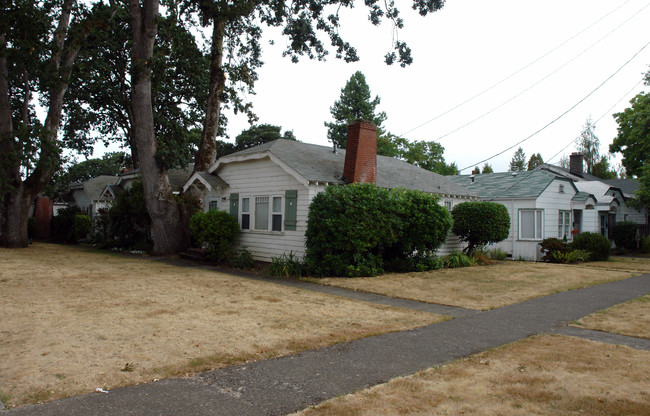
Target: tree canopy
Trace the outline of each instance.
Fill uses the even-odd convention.
[[[345,148],[347,141],[347,129],[348,125],[356,120],[362,119],[373,123],[377,128],[378,136],[383,129],[383,123],[387,117],[385,112],[378,112],[377,107],[381,101],[378,95],[373,100],[370,89],[362,72],[356,71],[351,77],[346,84],[341,90],[340,98],[330,108],[330,112],[334,121],[324,123],[328,130],[328,139],[340,148]]]
[[[404,138],[396,136],[390,133],[387,133],[377,138],[377,154],[379,155],[397,158],[427,170],[443,175],[458,175],[458,168],[455,163],[447,164],[443,156],[444,152],[444,147],[439,143],[432,141],[410,141]]]
[[[104,29],[116,10],[106,7],[99,1],[91,5],[73,0],[47,0],[36,2],[29,0],[16,0],[0,3],[0,244],[6,247],[27,247],[27,221],[30,204],[34,197],[45,188],[59,167],[62,146],[77,148],[80,144],[75,141],[62,142],[59,132],[62,117],[64,97],[69,86],[77,57],[90,34]],[[37,104],[44,108],[46,114],[44,122],[38,119]]]
[[[622,164],[625,168],[627,174],[638,177],[642,175],[643,167],[647,164],[650,157],[650,94],[646,93],[641,93],[634,97],[630,102],[631,106],[622,111],[624,112],[613,114],[618,124],[618,134],[611,145],[609,149],[611,153],[619,152],[623,154]],[[650,78],[646,75],[646,79]]]
[[[509,171],[514,172],[520,171],[524,171],[526,166],[526,157],[523,150],[520,146],[514,154],[509,166]]]
[[[530,171],[543,164],[543,159],[540,153],[536,153],[536,154],[531,155],[527,165],[527,170],[529,170]]]

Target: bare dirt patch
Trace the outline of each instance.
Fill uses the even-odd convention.
[[[94,252],[83,248],[45,244],[36,244],[26,249],[12,250],[0,249],[0,390],[5,405],[13,406],[44,401],[93,391],[97,388],[111,388],[218,367],[244,361],[271,357],[386,332],[416,327],[443,320],[442,316],[360,302],[202,270],[176,267],[156,262]]]
[[[327,401],[297,414],[304,416],[346,415],[531,415],[639,415],[650,415],[650,352],[567,337],[545,335],[522,341],[406,377],[398,378],[379,386]]]
[[[585,328],[602,331],[643,338],[650,339],[650,294],[637,299],[606,309],[585,317],[577,321],[574,325]]]
[[[476,309],[486,310],[520,302],[526,300],[555,293],[623,279],[640,274],[639,271],[617,270],[569,265],[516,261],[501,263],[494,265],[453,269],[445,269],[427,272],[396,274],[390,274],[368,278],[326,278],[309,280],[317,283],[426,302]]]

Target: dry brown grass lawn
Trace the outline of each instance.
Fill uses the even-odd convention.
[[[47,244],[36,244],[26,249],[12,250],[0,249],[0,391],[0,398],[11,406],[37,402],[93,391],[98,387],[113,388],[249,360],[289,353],[376,334],[420,326],[442,320],[441,316],[365,303],[202,270],[176,267],[156,262],[91,251],[82,248]]]
[[[637,299],[603,310],[583,318],[576,322],[575,326],[602,331],[643,338],[650,339],[650,294]]]
[[[619,270],[613,270],[600,266],[566,265],[516,261],[508,261],[494,265],[454,269],[445,269],[427,272],[396,274],[390,274],[369,278],[326,278],[309,280],[322,284],[428,302],[485,310],[503,306],[550,294],[618,280],[640,274],[639,270],[625,266],[626,263],[615,263]]]
[[[350,415],[531,415],[631,415],[645,416],[650,414],[650,352],[567,337],[546,335],[522,341],[406,377],[395,379],[382,385],[328,401],[298,414],[302,416]]]
[[[611,257],[608,261],[592,262],[585,263],[580,266],[585,267],[589,267],[607,270],[622,270],[634,272],[637,274],[643,274],[650,273],[650,258],[626,257]]]

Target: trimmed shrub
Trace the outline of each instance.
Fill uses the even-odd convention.
[[[86,238],[92,229],[92,220],[90,216],[83,214],[78,214],[75,216],[74,229],[75,240],[78,241]]]
[[[617,248],[633,249],[637,249],[637,236],[638,228],[636,223],[627,221],[625,222],[620,222],[615,224],[613,231],[613,238]]]
[[[141,181],[136,181],[128,189],[118,194],[114,203],[108,212],[108,221],[110,224],[110,235],[113,240],[112,245],[123,248],[138,249],[138,250],[147,251],[153,247],[153,243],[150,237],[151,221],[145,203],[143,187]]]
[[[650,253],[650,236],[645,236],[641,238],[639,250],[642,253],[646,254]]]
[[[190,220],[190,232],[193,239],[203,248],[207,249],[209,258],[221,262],[228,262],[234,254],[234,250],[235,240],[239,233],[239,225],[236,219],[227,212],[216,210],[211,210],[207,212],[198,212],[194,214]]]
[[[35,235],[37,222],[35,217],[29,217],[28,220],[27,227],[27,231],[28,239],[32,239]]]
[[[76,244],[79,239],[84,239],[92,227],[92,221],[90,217],[82,213],[78,208],[68,207],[58,211],[57,215],[52,218],[50,223],[52,239],[56,242],[67,244]]]
[[[598,233],[585,232],[576,235],[571,245],[572,250],[583,250],[589,252],[591,261],[604,261],[609,259],[611,245],[607,238]]]
[[[499,203],[487,202],[466,202],[456,205],[452,210],[453,224],[452,231],[463,241],[467,242],[468,246],[464,251],[471,255],[474,250],[480,246],[492,243],[496,243],[504,240],[508,237],[510,228],[510,217],[505,206]]]
[[[306,266],[315,276],[371,276],[379,274],[386,270],[397,270],[421,268],[428,264],[423,259],[443,244],[451,224],[451,218],[447,210],[439,205],[437,197],[422,192],[402,189],[387,190],[372,184],[354,184],[346,186],[331,186],[314,197],[310,207],[306,235]]]
[[[570,246],[563,240],[555,238],[549,238],[542,240],[539,244],[541,247],[541,252],[544,253],[542,260],[552,262],[556,262],[555,259],[561,257],[556,257],[556,253],[564,254],[570,251]]]

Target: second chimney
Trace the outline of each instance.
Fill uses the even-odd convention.
[[[343,174],[343,179],[349,183],[376,183],[377,175],[377,129],[372,123],[362,120],[357,120],[348,126],[347,142]]]
[[[583,174],[583,156],[581,153],[575,152],[570,155],[569,171],[570,173],[575,175],[582,176]]]

